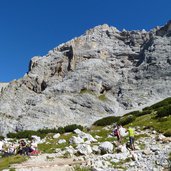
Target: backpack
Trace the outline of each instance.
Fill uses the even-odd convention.
[[[118,129],[115,129],[114,132],[114,136],[118,136]]]

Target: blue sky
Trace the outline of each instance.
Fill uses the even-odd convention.
[[[50,50],[58,45],[67,41],[84,33],[86,30],[98,25],[106,23],[112,26],[114,26],[121,30],[124,28],[130,30],[144,29],[149,30],[158,25],[164,25],[171,17],[171,0],[0,0],[0,57],[1,61],[0,66],[0,82],[8,82],[21,77],[27,72],[30,59],[34,56],[39,55],[43,56]]]

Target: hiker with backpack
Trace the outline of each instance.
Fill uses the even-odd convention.
[[[129,137],[129,145],[131,150],[135,150],[134,141],[134,137],[135,133],[133,128],[131,127],[130,126],[127,130]]]
[[[120,126],[116,125],[113,132],[114,136],[116,136],[119,143],[121,143],[122,139],[120,132],[119,128],[120,130]]]
[[[30,154],[33,150],[29,147],[31,146],[28,146],[24,140],[21,140],[19,143],[18,149],[17,150],[17,154],[24,155],[29,155],[29,152]]]

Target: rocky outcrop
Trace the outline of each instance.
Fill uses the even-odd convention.
[[[4,91],[2,90],[9,84],[7,83],[0,83],[0,91]]]
[[[51,128],[74,123],[78,123],[84,125],[88,125],[100,118],[110,115],[119,115],[124,113],[128,110],[139,108],[164,98],[171,96],[171,36],[170,32],[171,22],[169,21],[165,26],[156,28],[148,32],[144,30],[140,31],[120,31],[113,27],[106,25],[101,25],[89,30],[83,35],[79,37],[60,45],[52,50],[44,57],[36,56],[31,59],[28,73],[22,78],[11,82],[1,91],[0,102],[0,132],[4,135],[8,132],[26,129],[32,129],[34,130],[47,127]]]

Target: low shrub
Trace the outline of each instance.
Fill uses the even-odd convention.
[[[58,130],[56,128],[50,129],[46,128],[44,129],[39,129],[37,132],[41,134],[55,133],[58,133]]]
[[[137,111],[133,111],[128,113],[124,115],[124,117],[132,115],[132,116],[137,117],[142,116],[148,114],[152,113],[151,112],[151,110],[147,109],[149,110]]]
[[[4,136],[0,136],[0,140],[4,140]]]
[[[101,94],[103,95],[98,96],[98,99],[102,101],[106,101],[107,100],[107,96],[106,98],[105,94]]]
[[[72,132],[76,129],[78,129],[83,130],[83,126],[74,124],[70,125],[68,125],[64,127],[65,132]]]
[[[36,135],[42,138],[44,138],[47,134],[52,133],[58,133],[62,134],[66,132],[72,132],[76,129],[79,128],[77,129],[83,130],[83,127],[80,125],[72,124],[74,125],[69,125],[64,127],[63,129],[63,127],[59,127],[58,129],[55,128],[51,129],[45,128],[47,129],[40,129],[36,131],[31,130],[27,130],[21,131],[14,133],[11,132],[7,134],[7,137],[10,138],[18,138],[16,139],[26,138],[31,139],[32,135]]]
[[[133,111],[131,112],[130,112],[124,115],[124,116],[128,116],[133,115],[137,116],[142,112],[138,111]]]
[[[57,132],[61,134],[65,133],[65,129],[62,127],[58,127]]]
[[[167,116],[171,115],[171,105],[167,105],[169,106],[165,106],[161,108],[161,109],[157,111],[156,117],[158,118]]]
[[[96,122],[93,123],[93,125],[99,126],[103,126],[112,125],[114,123],[118,122],[120,118],[119,116],[108,116],[110,117],[106,117],[96,121]]]
[[[129,116],[125,116],[121,118],[118,122],[119,125],[124,125],[122,126],[132,123],[135,119],[136,117],[132,115],[127,115]]]
[[[152,108],[148,106],[148,107],[143,108],[143,111],[151,111],[152,109]]]
[[[140,116],[141,116],[149,114],[153,111],[150,110],[146,110],[141,112],[137,115]]]
[[[32,134],[33,135],[36,135],[42,138],[45,137],[46,134],[41,134],[40,132],[31,130],[23,130],[25,131],[21,131],[16,133],[11,133],[11,132],[7,134],[7,137],[10,138],[18,138],[16,139],[26,138],[31,139]]]
[[[167,105],[171,104],[171,97],[165,99],[164,100],[157,103],[151,106],[150,107],[150,108],[155,110],[164,106],[169,106]]]

